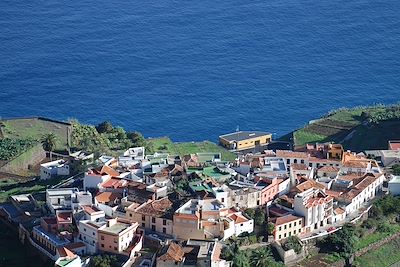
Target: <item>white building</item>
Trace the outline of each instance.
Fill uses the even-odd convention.
[[[130,148],[124,152],[123,156],[125,157],[129,157],[134,160],[143,160],[145,157],[145,148],[143,147],[133,147],[135,148]]]
[[[43,180],[49,179],[53,178],[57,176],[65,176],[70,174],[70,170],[69,166],[65,160],[55,160],[57,161],[53,161],[46,163],[40,165],[40,179]]]
[[[322,190],[314,188],[309,189],[296,195],[294,199],[294,211],[296,215],[304,217],[304,223],[305,231],[309,232],[332,223],[333,211],[333,197],[326,195]]]
[[[79,235],[76,239],[77,242],[81,241],[82,242],[86,245],[87,253],[91,255],[98,253],[98,229],[106,225],[108,223],[105,221],[97,221],[99,222],[88,220],[81,220],[83,221],[79,221],[78,226]]]
[[[85,190],[89,188],[93,188],[98,189],[100,185],[107,181],[113,177],[119,177],[120,173],[116,171],[112,168],[106,165],[104,165],[100,170],[96,169],[91,169],[87,172],[85,172],[85,174],[83,184]]]
[[[368,173],[361,176],[355,175],[338,176],[336,183],[341,184],[342,187],[346,187],[343,193],[338,197],[339,205],[343,206],[347,214],[353,213],[363,206],[363,204],[374,198],[378,191],[382,190],[383,182],[385,178],[383,174],[377,173]]]
[[[51,212],[54,214],[56,210],[71,210],[76,211],[80,210],[82,205],[92,205],[92,196],[90,192],[80,191],[76,188],[62,188],[58,189],[46,189],[46,203]]]

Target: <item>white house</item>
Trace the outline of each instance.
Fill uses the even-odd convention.
[[[90,192],[80,191],[76,188],[62,188],[58,189],[46,189],[46,203],[51,212],[54,214],[56,210],[71,210],[75,211],[80,210],[82,205],[92,205],[92,196]]]
[[[87,253],[91,255],[97,253],[98,251],[98,229],[106,225],[108,223],[104,220],[105,221],[97,221],[99,222],[88,220],[81,220],[83,221],[79,221],[78,226],[79,235],[75,238],[77,242],[81,241],[82,242],[86,245]]]
[[[69,166],[66,161],[61,159],[61,160],[52,161],[47,163],[41,164],[40,167],[40,179],[43,180],[49,179],[53,178],[57,176],[65,176],[70,174],[70,170]]]
[[[145,157],[145,148],[143,147],[133,147],[135,148],[130,148],[124,152],[123,156],[126,157],[130,157],[131,159],[138,160],[143,160]]]
[[[343,193],[338,198],[339,204],[343,205],[347,215],[354,212],[361,208],[363,204],[370,200],[374,198],[378,191],[382,189],[384,179],[384,175],[379,173],[368,173],[361,176],[353,175],[339,176],[336,182],[342,184],[342,186],[347,186]]]
[[[304,217],[304,225],[306,232],[312,231],[314,230],[332,223],[333,209],[333,197],[329,196],[319,189],[313,188],[309,189],[296,195],[294,199],[294,211],[296,215]]]
[[[100,170],[96,169],[91,169],[85,173],[83,184],[85,190],[89,188],[93,188],[98,189],[100,185],[107,181],[113,177],[119,177],[120,173],[115,170],[112,168],[106,165],[104,165]]]

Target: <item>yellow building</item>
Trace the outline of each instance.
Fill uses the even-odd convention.
[[[219,141],[221,145],[230,150],[241,150],[250,149],[266,145],[272,141],[272,135],[271,133],[256,131],[239,131],[237,132],[223,135],[219,136]]]
[[[274,237],[276,241],[287,238],[291,236],[300,235],[303,231],[303,218],[301,217],[296,216],[292,215],[287,215],[285,216],[276,218],[275,224]]]

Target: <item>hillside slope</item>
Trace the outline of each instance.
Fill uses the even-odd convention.
[[[395,105],[387,106],[379,105],[370,107],[359,107],[351,109],[340,109],[332,112],[320,119],[312,121],[304,127],[293,132],[293,139],[296,146],[300,146],[307,143],[324,142],[331,142],[342,143],[347,150],[360,151],[368,149],[386,149],[388,140],[400,139],[400,105]]]

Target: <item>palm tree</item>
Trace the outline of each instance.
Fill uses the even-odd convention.
[[[264,248],[260,248],[262,249],[257,249],[252,256],[251,263],[253,265],[256,267],[259,267],[270,266],[273,262],[274,261],[269,250]]]
[[[237,251],[235,255],[234,254],[233,262],[233,266],[236,267],[250,267],[249,257],[245,251]]]
[[[54,150],[56,146],[58,139],[57,141],[57,136],[53,133],[49,133],[42,136],[41,140],[40,140],[44,150],[48,152],[49,152],[50,157],[50,161],[52,161],[52,153]]]

